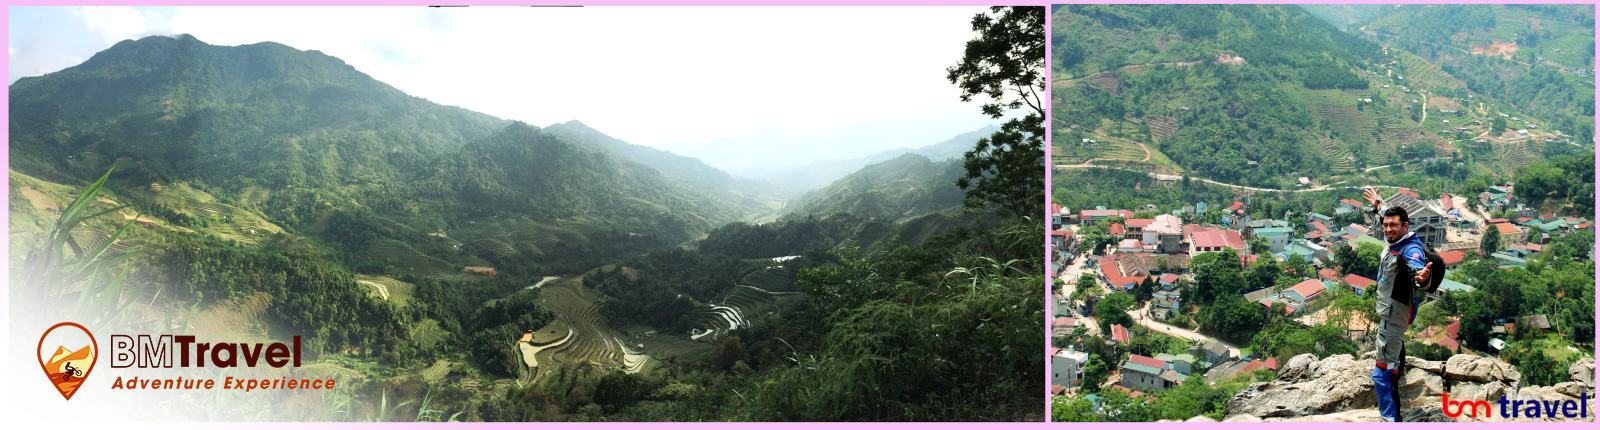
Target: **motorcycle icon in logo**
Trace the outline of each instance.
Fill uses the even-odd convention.
[[[82,385],[91,372],[98,355],[98,345],[91,332],[82,325],[71,322],[61,322],[47,329],[41,336],[38,348],[38,358],[42,369],[50,381],[65,399],[70,400]]]

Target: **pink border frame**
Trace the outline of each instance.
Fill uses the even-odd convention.
[[[1213,1],[1197,0],[1134,0],[1118,1],[1070,0],[1053,2],[1049,4],[1592,4],[1600,11],[1600,5],[1592,1],[1575,0],[1529,1],[1525,0],[1495,1],[1472,0],[1464,1],[1417,0],[1399,1],[1355,0],[1334,1],[1324,0],[1299,1],[1283,0]],[[1398,423],[1399,428],[1486,426],[1493,426],[1497,428],[1518,429],[1594,428],[1594,422],[1557,422],[1553,423],[1458,423],[1454,424],[1420,423]],[[1157,425],[1204,429],[1209,428],[1240,428],[1244,426],[1260,425],[1285,427],[1292,426],[1314,430],[1323,429],[1352,428],[1366,423],[1337,423],[1295,422],[1295,423],[1165,423]],[[1049,263],[1054,252],[1046,232],[1046,249],[1046,344],[1049,345],[1051,329],[1049,325],[1053,308],[1050,283],[1055,274]],[[1046,162],[1046,185],[1045,222],[1049,220],[1049,205],[1053,200],[1053,166],[1050,148],[1053,132],[1047,135]],[[1146,423],[1103,423],[1061,423],[1077,427],[1104,428],[1138,426]],[[1047,399],[1051,364],[1047,356],[1046,367]],[[1049,68],[1050,49],[1047,45],[1047,74],[1053,74],[1053,68]],[[1050,414],[1053,404],[1046,402],[1046,415]],[[1600,207],[1595,211],[1593,219],[1600,219]],[[1596,254],[1600,254],[1600,240],[1596,240]],[[1596,111],[1600,113],[1600,99],[1596,99]],[[1596,332],[1596,341],[1600,346],[1600,332]],[[1047,14],[1047,32],[1052,27]],[[1596,154],[1600,156],[1600,144],[1596,145]],[[1051,97],[1051,88],[1047,88],[1047,97]],[[1600,180],[1600,172],[1596,172],[1595,180]],[[1600,276],[1600,265],[1597,265],[1596,274]],[[1600,321],[1600,307],[1595,315]],[[1600,279],[1595,288],[1600,292]],[[1600,43],[1600,31],[1595,38]],[[1047,114],[1047,122],[1052,118]]]
[[[423,1],[341,0],[322,2],[311,0],[216,0],[197,2],[129,0],[86,0],[66,4],[45,0],[6,0],[0,18],[9,26],[10,6],[90,6],[113,5],[151,6],[236,5],[331,5],[420,6],[434,4],[509,5],[659,6],[771,6],[794,5],[821,6],[929,6],[954,5],[1047,6],[1051,4],[1112,3],[1117,4],[1208,4],[1231,3],[1278,4],[1593,4],[1592,0],[1514,1],[1384,1],[1362,0],[1330,1],[1325,0],[1305,1],[1274,0],[1236,1],[1173,0],[1083,1],[1000,0],[996,1],[949,0],[693,0],[661,1],[639,0],[508,1],[500,0]],[[642,428],[770,428],[801,429],[814,427],[810,423],[454,423],[471,428],[509,428],[529,426],[552,426],[559,428],[633,429]],[[1052,426],[1045,423],[830,423],[834,427],[931,430],[982,427],[987,428]],[[1053,194],[1050,147],[1052,140],[1049,126],[1053,110],[1046,108],[1046,183],[1043,222],[1047,223]],[[1050,280],[1053,275],[1048,263],[1052,251],[1047,230],[1045,238],[1046,257],[1044,342],[1047,350],[1050,339],[1049,322],[1052,310]],[[1517,429],[1532,429],[1593,427],[1592,423],[1502,423],[1495,426]],[[278,428],[286,423],[207,423],[163,425],[173,427]],[[376,425],[358,423],[295,423],[298,428],[341,428]],[[1199,428],[1237,428],[1243,425],[1223,423],[1171,423],[1160,425]],[[1310,429],[1350,427],[1358,424],[1331,423],[1267,423],[1268,426],[1309,425]],[[1123,428],[1146,425],[1142,423],[1072,423],[1078,427]],[[1049,391],[1050,360],[1045,357],[1045,412],[1047,421],[1050,412]],[[1054,100],[1049,86],[1051,47],[1046,44],[1046,101]],[[383,427],[410,428],[434,427],[440,424],[414,423],[382,423]],[[10,261],[9,241],[0,243],[0,258]],[[9,98],[0,102],[0,118],[9,118]],[[6,351],[12,351],[9,330],[0,331]],[[0,309],[9,309],[9,292],[0,295]],[[1051,20],[1047,11],[1045,28],[1048,35],[1051,31]],[[0,132],[9,143],[9,126]],[[1428,424],[1401,424],[1400,427],[1420,427]],[[9,201],[9,187],[0,192]],[[0,218],[9,224],[9,211]],[[0,156],[8,165],[8,151]],[[0,37],[10,41],[8,32]],[[8,64],[10,59],[4,58],[0,64]],[[1600,219],[1600,211],[1596,211],[1594,219]],[[9,355],[1,363],[11,363]],[[1600,112],[1600,101],[1595,106]]]

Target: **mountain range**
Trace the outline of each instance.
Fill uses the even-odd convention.
[[[227,224],[225,237],[251,239],[239,231],[261,232],[263,228],[235,225],[243,212],[318,239],[311,243],[346,255],[391,252],[393,241],[408,243],[419,252],[459,264],[522,264],[529,260],[506,260],[510,248],[529,258],[556,246],[611,257],[682,244],[732,221],[773,219],[789,194],[821,187],[868,165],[911,152],[937,160],[956,157],[993,128],[971,132],[925,148],[896,150],[857,159],[819,164],[766,181],[737,177],[694,158],[622,141],[575,120],[540,128],[410,96],[329,55],[269,42],[230,47],[207,44],[187,34],[122,41],[76,66],[42,76],[21,78],[11,86],[11,169],[16,173],[58,183],[88,183],[114,164],[119,167],[109,187],[164,224]],[[808,197],[820,214],[858,206],[876,216],[899,218],[910,208],[927,212],[959,192],[949,174],[922,166],[908,171],[901,167],[896,180],[943,191],[884,196],[882,190],[842,184]],[[459,245],[453,250],[424,245],[431,233],[449,234]],[[520,239],[505,236],[515,231],[540,233]],[[850,200],[874,200],[871,204],[838,204]],[[490,222],[502,229],[476,228]]]

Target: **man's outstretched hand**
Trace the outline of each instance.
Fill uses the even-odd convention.
[[[1416,272],[1415,280],[1418,285],[1425,285],[1428,281],[1429,277],[1431,274],[1431,268],[1434,263],[1430,262],[1424,268]]]
[[[1373,187],[1366,187],[1363,191],[1363,197],[1370,206],[1377,208],[1382,200],[1378,192]]]

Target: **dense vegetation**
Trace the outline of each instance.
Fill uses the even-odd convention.
[[[1448,7],[1408,5],[1384,7],[1364,26],[1400,47],[1439,64],[1441,68],[1462,80],[1474,91],[1503,99],[1585,142],[1593,140],[1594,90],[1592,73],[1594,52],[1594,10],[1588,7],[1556,5],[1459,5]],[[1468,51],[1495,43],[1516,43],[1517,51],[1506,58],[1493,55],[1471,55]]]
[[[926,148],[947,158],[965,152],[965,165],[909,155],[866,170],[813,196],[817,201],[774,223],[744,223],[774,208],[758,184],[729,176],[692,159],[621,142],[575,122],[542,129],[412,98],[328,56],[271,43],[223,48],[180,35],[123,42],[79,66],[18,82],[11,89],[13,175],[48,196],[13,191],[29,220],[41,223],[59,189],[91,179],[113,164],[102,201],[79,198],[118,221],[84,225],[77,241],[112,247],[136,295],[172,326],[307,339],[309,372],[342,374],[341,389],[312,405],[273,404],[270,414],[287,419],[449,420],[1016,420],[1040,418],[1043,232],[1031,209],[1042,197],[1042,109],[1032,123],[1012,121],[981,151],[944,145]],[[646,349],[634,339],[669,340],[677,352],[648,351],[649,365],[631,368],[598,361],[544,363],[533,373],[515,343],[527,331],[592,323],[621,338],[590,340],[607,348]],[[784,298],[745,316],[749,323],[696,342],[685,333],[705,326],[706,309],[751,288]],[[1042,31],[1042,9],[1018,14],[997,9],[1005,30]],[[579,315],[565,309],[551,288],[577,293]],[[1020,155],[1035,162],[1022,172],[1000,169]]]
[[[1249,185],[1277,185],[1297,176],[1325,177],[1334,172],[1321,153],[1305,142],[1333,132],[1308,109],[1301,90],[1365,90],[1369,85],[1358,69],[1379,59],[1379,46],[1345,34],[1298,9],[1268,6],[1143,6],[1069,5],[1055,11],[1057,52],[1071,52],[1074,45],[1097,46],[1075,62],[1069,57],[1055,64],[1057,75],[1075,79],[1073,86],[1056,88],[1056,139],[1069,150],[1108,119],[1112,124],[1105,132],[1150,142],[1150,129],[1124,125],[1124,121],[1171,117],[1176,123],[1175,132],[1155,139],[1158,149],[1186,170],[1211,179]],[[1238,61],[1224,61],[1224,56],[1239,57]]]

